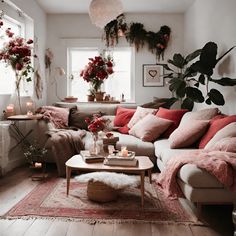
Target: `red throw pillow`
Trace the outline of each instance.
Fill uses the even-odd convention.
[[[188,110],[186,109],[180,109],[176,110],[168,109],[160,107],[157,113],[156,112],[156,116],[173,121],[173,123],[171,125],[163,135],[166,138],[168,138],[173,131],[178,127],[181,120],[181,119],[186,112],[188,112]]]
[[[116,115],[114,121],[114,126],[122,127],[128,124],[134,114],[136,110],[137,109],[132,109],[120,107],[118,107],[116,113]]]
[[[119,132],[123,134],[129,134],[129,130],[130,130],[128,126],[126,124],[125,126],[118,128],[118,132]]]
[[[210,126],[208,130],[202,138],[199,144],[199,148],[204,148],[206,145],[220,129],[224,128],[227,125],[233,122],[236,122],[236,115],[231,115],[233,116],[227,116],[223,118],[221,117],[223,116],[218,116],[218,118],[216,117],[210,121]]]

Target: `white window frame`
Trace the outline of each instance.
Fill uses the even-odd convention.
[[[131,103],[135,103],[135,78],[134,74],[135,70],[135,48],[130,46],[126,43],[122,43],[118,46],[112,49],[108,49],[104,48],[104,42],[101,42],[101,39],[64,39],[63,42],[64,40],[63,44],[66,46],[67,62],[66,60],[67,66],[67,78],[69,78],[70,78],[71,74],[71,50],[77,50],[75,49],[82,50],[91,50],[96,49],[99,51],[97,52],[102,52],[104,50],[110,51],[114,50],[119,50],[119,48],[121,48],[126,49],[131,48],[131,68],[130,72],[131,86],[131,92],[130,90],[131,95],[131,99],[126,101],[126,102]],[[72,83],[70,79],[68,79],[67,82],[67,96],[71,96],[71,85]]]

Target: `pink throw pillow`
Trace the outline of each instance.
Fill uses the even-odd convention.
[[[207,144],[214,136],[219,130],[223,128],[227,125],[231,123],[236,122],[236,115],[231,115],[233,116],[227,116],[223,118],[215,119],[210,122],[210,126],[208,130],[204,136],[202,138],[199,144],[199,148],[204,148]]]
[[[44,119],[53,123],[56,129],[57,128],[63,128],[68,127],[69,113],[69,108],[65,108],[52,106],[43,106],[37,109],[37,113],[39,113],[43,115],[43,119]]]
[[[198,120],[193,120],[195,121],[190,120],[188,121],[187,121],[182,125],[181,125],[170,135],[169,139],[170,143],[170,147],[174,149],[175,148],[183,148],[188,147],[192,145],[199,140],[199,139],[205,132],[208,126],[209,122],[210,121]]]
[[[131,128],[140,120],[148,114],[156,114],[157,110],[157,109],[144,108],[139,106],[138,106],[134,114],[128,124],[128,127]]]
[[[152,142],[156,140],[163,132],[168,129],[168,128],[173,122],[169,120],[160,118],[152,114],[149,114],[139,121],[129,130],[129,134],[130,134],[141,139],[143,141]]]
[[[228,138],[224,138],[220,140],[210,147],[208,150],[213,151],[219,151],[232,152],[236,153],[236,137],[226,137]]]

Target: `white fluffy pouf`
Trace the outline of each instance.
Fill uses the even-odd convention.
[[[140,185],[140,181],[138,177],[139,176],[132,176],[120,173],[108,172],[93,172],[91,173],[85,174],[75,177],[76,180],[83,183],[86,183],[92,180],[93,181],[98,181],[103,183],[111,187],[116,190],[123,189],[130,186],[135,187],[136,187]]]

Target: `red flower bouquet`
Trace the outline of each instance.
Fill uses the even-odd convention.
[[[112,58],[109,55],[107,58],[100,56],[95,56],[95,58],[89,58],[89,62],[81,72],[80,75],[86,82],[90,83],[92,88],[91,87],[93,93],[100,91],[102,83],[105,82],[103,81],[109,77],[109,75],[110,75],[114,73],[113,66],[114,66]]]
[[[107,128],[110,121],[110,120],[102,118],[104,117],[99,117],[95,115],[94,116],[92,120],[91,120],[88,118],[85,119],[85,121],[88,125],[88,130],[94,134],[96,135],[99,131],[104,131],[108,129],[109,128]]]
[[[0,60],[2,60],[6,63],[11,66],[15,73],[16,79],[15,84],[16,82],[16,91],[19,98],[20,96],[20,83],[22,79],[26,79],[27,82],[32,81],[31,78],[31,73],[33,72],[33,68],[31,65],[31,58],[32,54],[31,53],[32,49],[31,45],[34,41],[31,39],[27,40],[21,37],[14,37],[13,38],[14,34],[9,27],[8,29],[5,30],[5,33],[9,41],[5,43],[3,47],[0,51]],[[0,18],[0,29],[4,24],[3,22]],[[19,107],[20,105],[20,101],[19,103]]]

